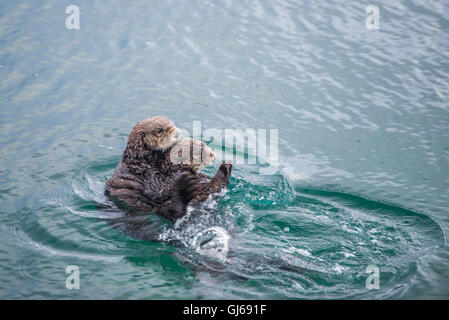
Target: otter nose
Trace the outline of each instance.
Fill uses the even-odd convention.
[[[211,158],[215,158],[215,155],[213,151],[210,151],[210,156]]]
[[[172,134],[170,138],[170,142],[173,143],[175,143],[181,140],[182,136],[182,134],[178,128],[176,128],[174,132]]]

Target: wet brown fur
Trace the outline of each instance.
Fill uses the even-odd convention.
[[[135,125],[129,136],[127,144],[120,161],[106,185],[107,193],[114,198],[123,202],[130,207],[158,214],[173,221],[185,215],[187,204],[192,203],[199,203],[205,201],[210,194],[218,192],[223,188],[228,186],[232,165],[227,163],[222,163],[214,177],[210,177],[195,170],[195,166],[184,164],[174,164],[170,159],[170,149],[175,143],[177,129],[171,120],[158,116],[141,121]]]

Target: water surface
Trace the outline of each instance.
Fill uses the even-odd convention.
[[[65,29],[65,8],[73,3],[65,1],[12,1],[0,3],[0,264],[0,299],[36,299],[273,298],[279,299],[350,298],[449,298],[449,253],[446,234],[449,224],[449,62],[449,5],[443,1],[249,1],[142,1],[130,3],[115,1],[80,1],[80,30]],[[166,115],[180,127],[191,131],[193,121],[200,121],[203,128],[279,129],[279,170],[274,175],[259,175],[261,165],[235,165],[229,190],[177,225],[152,217],[163,242],[145,242],[128,237],[105,222],[121,212],[102,210],[97,204],[105,204],[104,185],[119,160],[130,130],[137,121],[155,115]],[[80,290],[68,290],[65,285],[67,265],[79,265],[81,277]],[[368,290],[365,285],[367,265],[377,265],[381,271],[380,290]],[[374,4],[380,8],[380,30],[367,30],[365,7]],[[218,168],[220,158],[204,171],[212,175]],[[206,242],[212,234],[218,241]],[[250,151],[237,157],[253,156]]]

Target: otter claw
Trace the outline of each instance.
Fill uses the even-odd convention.
[[[196,194],[198,189],[196,183],[197,185],[198,180],[196,176],[190,172],[185,171],[176,179],[174,188],[177,195],[183,204],[186,205],[194,198]]]
[[[222,162],[215,177],[220,179],[226,182],[226,185],[228,182],[231,174],[232,168],[232,163],[230,163]]]
[[[198,179],[194,174],[188,171],[185,171],[180,174],[175,181],[173,188],[171,208],[169,210],[170,214],[169,218],[173,220],[173,221],[185,215],[186,213],[186,208],[188,204],[192,199],[196,197],[198,193],[198,189],[197,185]]]

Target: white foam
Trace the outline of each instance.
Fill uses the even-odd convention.
[[[294,247],[290,247],[287,249],[283,249],[284,252],[291,253],[297,253],[304,256],[309,257],[313,256],[311,255],[313,254],[309,251],[305,249],[299,249]]]
[[[224,228],[215,226],[199,231],[196,236],[192,239],[191,245],[197,253],[223,261],[227,261],[227,256],[229,249],[229,242],[230,236]],[[201,245],[201,238],[208,240],[205,244]],[[212,237],[211,241],[209,239]]]
[[[346,268],[345,268],[342,266],[338,264],[336,264],[332,269],[334,272],[335,270],[337,274],[341,274]]]

